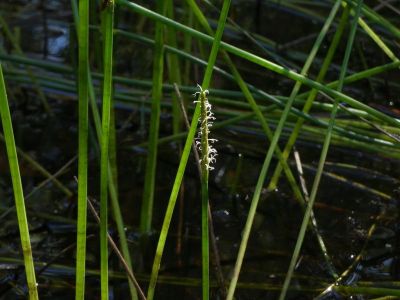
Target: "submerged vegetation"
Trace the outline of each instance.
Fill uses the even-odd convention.
[[[333,299],[395,299],[400,296],[399,216],[400,100],[400,12],[395,1],[331,0],[180,1],[76,0],[67,1],[47,0],[36,1],[20,0],[12,4],[6,1],[0,3],[0,110],[2,129],[0,158],[1,232],[1,298],[60,299]]]

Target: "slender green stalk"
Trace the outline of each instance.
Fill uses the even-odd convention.
[[[30,242],[28,222],[26,214],[23,191],[18,161],[11,118],[8,103],[2,68],[0,63],[0,112],[4,134],[8,158],[11,174],[16,208],[22,249],[24,260],[25,270],[29,295],[29,299],[34,300],[38,299],[37,283],[36,282],[34,265],[31,246]]]
[[[209,199],[208,194],[209,167],[210,163],[209,154],[208,133],[209,133],[207,117],[207,105],[208,101],[206,97],[206,91],[200,90],[199,100],[201,108],[200,111],[200,124],[201,122],[199,133],[200,133],[201,163],[201,210],[202,212],[201,217],[202,221],[201,222],[202,234],[201,238],[202,242],[202,290],[203,300],[209,299],[209,243],[208,208]]]
[[[78,144],[78,201],[77,224],[77,243],[76,266],[76,300],[83,300],[85,292],[85,273],[86,251],[87,203],[87,184],[88,162],[88,86],[89,66],[88,49],[89,27],[89,0],[81,0],[79,3],[79,14],[78,37],[79,51],[78,55],[79,59],[78,72],[78,86],[79,108],[79,122],[78,127],[79,131]]]
[[[289,268],[278,300],[284,300],[298,259],[312,210],[313,205],[315,201],[320,181],[323,171],[331,140],[333,128],[338,107],[339,100],[337,98],[331,113],[331,117],[328,130],[326,134],[323,146],[321,153],[316,176],[315,176],[309,200],[306,211],[304,215],[300,230],[290,263]],[[348,63],[352,49],[354,39],[356,32],[362,4],[362,0],[358,2],[356,14],[353,21],[347,44],[339,79],[339,83],[338,90],[341,91],[343,86],[344,79],[347,71]]]
[[[210,144],[214,142],[214,139],[209,139],[209,129],[212,125],[212,121],[215,119],[211,110],[211,106],[208,101],[207,96],[208,90],[204,90],[199,86],[200,91],[198,92],[199,96],[197,101],[200,105],[200,127],[198,137],[196,143],[201,153],[200,165],[201,169],[201,196],[202,200],[201,204],[202,210],[202,278],[203,300],[209,299],[209,221],[208,217],[209,197],[208,185],[209,175],[209,170],[212,170],[211,164],[215,161],[216,151]]]
[[[141,212],[140,221],[140,230],[145,233],[149,232],[151,228],[153,209],[155,182],[157,155],[157,147],[160,113],[161,111],[160,106],[162,94],[163,71],[164,67],[164,41],[163,24],[157,22],[155,32],[155,46],[153,60],[153,74],[152,97],[152,103],[150,124],[148,153],[146,165],[145,180]],[[157,10],[164,15],[165,9],[165,1],[161,0],[157,0]]]
[[[289,113],[290,109],[301,86],[301,82],[297,81],[285,106],[267,153],[261,170],[259,176],[256,187],[254,192],[244,230],[243,229],[242,239],[233,272],[232,278],[229,286],[227,298],[228,300],[232,300],[233,298],[237,283],[247,245],[254,219],[261,193],[262,188],[264,184],[265,178],[282,131]],[[336,13],[340,6],[340,1],[338,0],[333,7],[325,23],[318,36],[301,72],[301,75],[307,74],[313,60],[336,14]]]
[[[209,285],[210,287],[209,280],[209,235],[208,212],[208,205],[209,201],[208,194],[209,196],[208,187],[208,180],[209,176],[204,174],[202,171],[201,184],[201,208],[202,212],[201,216],[202,220],[201,223],[202,233],[201,237],[202,243],[202,300],[209,300]]]
[[[111,184],[109,180],[109,185],[114,185],[117,195],[116,199],[118,199],[118,182],[117,149],[117,134],[115,120],[115,109],[114,105],[115,99],[115,92],[113,88],[113,94],[111,98],[110,124],[110,132],[109,139],[110,137],[109,146],[110,144],[109,151],[109,157],[110,167],[112,175],[112,179]]]
[[[102,125],[101,151],[100,172],[100,249],[101,283],[101,299],[108,300],[108,236],[108,184],[109,162],[110,118],[112,95],[112,80],[113,58],[113,45],[114,1],[112,0],[103,8],[102,16],[104,40],[103,41],[104,54],[103,71],[104,76],[103,87]]]
[[[196,106],[192,120],[191,126],[189,131],[187,137],[178,168],[177,173],[171,193],[158,242],[151,275],[147,296],[148,300],[152,300],[154,297],[155,288],[160,267],[161,260],[163,253],[168,232],[177,198],[182,181],[184,173],[196,131],[199,117],[200,115],[200,105],[199,102]],[[216,58],[221,40],[226,19],[229,10],[230,0],[225,0],[220,17],[217,30],[209,58],[207,68],[203,80],[202,89],[206,90],[210,83],[214,65],[215,65]]]

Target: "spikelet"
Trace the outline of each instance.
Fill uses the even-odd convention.
[[[215,118],[211,109],[212,108],[207,98],[209,91],[207,90],[203,90],[201,86],[197,84],[199,91],[194,94],[195,97],[198,96],[197,100],[193,103],[200,103],[201,109],[200,118],[199,120],[200,124],[200,128],[198,132],[198,135],[195,141],[196,146],[201,153],[201,157],[200,162],[203,171],[215,169],[210,165],[215,163],[216,159],[217,153],[216,149],[212,147],[212,144],[218,140],[209,138],[210,128],[212,125]]]

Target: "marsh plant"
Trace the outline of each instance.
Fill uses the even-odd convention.
[[[4,146],[0,155],[0,219],[5,229],[0,230],[2,277],[0,298],[13,299],[20,297],[58,299],[241,299],[328,299],[340,297],[364,297],[370,299],[397,299],[400,295],[398,287],[398,200],[400,144],[399,83],[400,12],[392,1],[333,0],[313,1],[272,0],[268,1],[187,1],[73,0],[69,1],[21,1],[0,3],[0,108]]]

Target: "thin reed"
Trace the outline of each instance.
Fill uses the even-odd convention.
[[[87,214],[88,166],[88,111],[89,95],[88,87],[89,65],[89,47],[88,43],[89,37],[89,0],[79,1],[78,45],[78,54],[79,58],[78,63],[78,86],[79,108],[79,121],[78,126],[79,130],[78,145],[78,199],[77,222],[77,243],[76,266],[76,288],[75,299],[85,299],[86,252]]]
[[[103,65],[104,71],[103,91],[102,120],[101,154],[100,171],[100,253],[101,259],[100,263],[101,267],[101,299],[105,300],[109,298],[108,279],[109,268],[108,261],[109,257],[108,248],[108,176],[111,171],[109,167],[110,130],[111,124],[110,118],[111,116],[112,94],[113,54],[113,39],[114,17],[114,2],[112,1],[103,6],[102,20],[103,24],[104,44],[104,61]]]
[[[33,300],[38,299],[38,292],[32,251],[29,232],[27,216],[25,207],[23,190],[16,149],[13,129],[7,96],[3,73],[1,63],[0,65],[0,112],[7,152],[8,162],[9,162],[13,188],[15,205],[17,214],[21,245],[24,262],[27,285],[28,286],[29,298]]]

